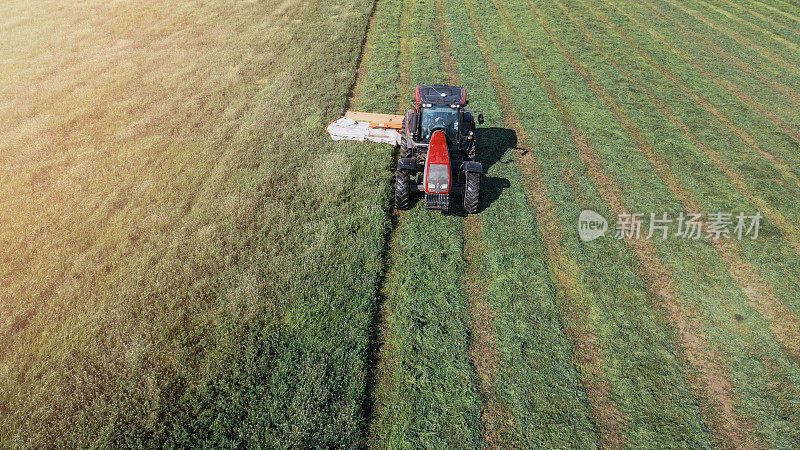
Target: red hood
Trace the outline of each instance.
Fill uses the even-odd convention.
[[[432,134],[426,159],[425,170],[425,192],[430,193],[449,193],[450,181],[450,161],[448,148],[446,138],[444,132],[440,130],[436,130]],[[428,181],[431,173],[431,166],[434,166],[434,174],[439,173],[446,169],[446,188],[440,188],[443,180],[439,180],[434,189],[430,189]]]

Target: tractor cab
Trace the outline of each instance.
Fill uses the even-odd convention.
[[[465,109],[468,103],[466,96],[466,90],[462,87],[439,85],[424,85],[416,87],[413,108],[408,111],[405,117],[404,126],[408,138],[406,144],[427,144],[430,140],[434,130],[439,129],[444,132],[450,145],[461,149],[462,144],[469,144],[465,140],[472,137],[475,125],[471,111]],[[483,117],[479,114],[478,122],[483,124]]]
[[[408,111],[402,121],[396,193],[396,206],[400,209],[407,209],[410,205],[410,195],[412,191],[425,191],[425,206],[429,209],[449,210],[451,194],[463,194],[465,211],[472,213],[477,209],[479,179],[482,167],[475,159],[475,119],[472,113],[477,113],[478,124],[484,123],[482,114],[466,109],[468,102],[464,87],[441,85],[422,85],[416,87],[413,108]]]

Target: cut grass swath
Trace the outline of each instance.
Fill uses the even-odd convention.
[[[390,281],[389,296],[393,309],[389,318],[393,368],[379,418],[375,417],[374,445],[393,447],[404,445],[441,447],[462,445],[477,446],[480,442],[480,401],[476,388],[475,376],[469,363],[466,301],[461,283],[466,268],[462,259],[463,239],[463,220],[459,217],[426,210],[418,203],[401,217],[397,231],[396,278]],[[408,14],[408,66],[399,69],[410,86],[406,92],[399,92],[398,96],[406,101],[412,96],[411,86],[444,81],[435,35],[435,4],[431,2],[410,2]],[[375,45],[391,45],[378,41]]]
[[[628,155],[625,163],[613,163],[609,166],[611,173],[614,173],[614,177],[622,180],[626,180],[624,186],[626,186],[626,194],[635,198],[640,195],[638,185],[636,181],[630,179],[630,175],[634,173],[642,173],[643,168],[636,168],[637,165],[641,164],[639,158],[634,158]],[[665,190],[663,196],[659,192],[659,188],[658,188],[652,184],[648,187],[646,196],[642,197],[638,201],[652,202],[653,200],[660,199],[664,203],[659,207],[663,208],[673,202],[670,199],[671,195]],[[765,410],[759,409],[755,409],[751,407],[748,413],[763,420],[777,421],[778,424],[785,424],[780,417],[780,415],[775,415],[774,412],[769,415],[764,415]],[[691,265],[690,260],[698,258],[686,255],[679,264],[672,264],[674,270],[682,272],[687,266]],[[744,349],[736,349],[735,346],[729,346],[729,339],[723,338],[718,340],[725,348],[726,353],[731,353],[740,352]],[[758,336],[762,332],[760,327],[758,332],[748,331],[749,336],[741,338],[745,341],[756,339],[763,344],[764,336]],[[619,158],[621,155],[617,152],[601,152],[604,159],[608,158],[609,162]],[[667,252],[661,252],[666,261],[670,261],[670,259],[675,258],[677,249],[674,248]],[[753,370],[753,368],[758,366],[758,359],[751,361],[757,365],[745,364],[746,368],[738,368],[735,370]],[[576,117],[579,118],[581,117],[580,111],[584,111],[587,109],[587,105],[577,106],[581,103],[576,104]],[[623,148],[630,146],[629,148],[635,148],[635,146],[629,144],[621,146],[612,144],[600,148],[606,148],[610,147]],[[776,354],[774,344],[768,351],[765,351],[765,355],[775,356]],[[590,135],[595,139],[598,139],[603,134],[598,131],[593,131]],[[777,439],[777,443],[782,441],[782,435],[771,434],[770,439]],[[773,412],[779,405],[780,401],[776,401],[776,399],[772,399],[773,405]],[[717,262],[712,265],[722,268],[724,272],[725,263]],[[719,286],[726,285],[732,287],[733,283],[729,279]],[[709,198],[713,198],[713,194],[704,191],[705,196]],[[531,34],[526,34],[525,36],[527,40],[532,41],[533,39]],[[528,25],[525,29],[528,33],[535,28]],[[640,107],[635,111],[649,111],[646,107]],[[703,327],[708,329],[708,332],[713,331],[715,335],[719,330],[716,328],[710,329]],[[693,288],[699,285],[698,283],[687,287],[685,283],[683,288]],[[741,302],[741,293],[733,295],[738,298],[737,302]],[[699,297],[690,294],[687,299],[698,299]],[[659,129],[651,125],[647,129],[649,133],[651,129],[655,130]],[[578,85],[582,85],[582,83],[576,83],[572,82],[567,86]],[[706,249],[698,248],[701,253],[708,253]],[[730,304],[730,309],[726,308],[726,312],[734,308],[734,304]],[[728,296],[718,299],[721,301],[728,300]],[[594,120],[596,121],[598,114],[595,110]],[[597,91],[598,95],[602,98],[602,91]],[[763,424],[763,427],[776,426]],[[591,126],[591,122],[587,122],[586,125]],[[616,118],[623,119],[619,114]],[[642,208],[637,208],[637,210],[647,210]],[[711,312],[715,312],[713,308],[708,311]],[[742,379],[742,378],[736,375],[736,379]],[[761,396],[767,394],[762,391]],[[517,20],[520,20],[520,16],[517,16]],[[710,260],[706,259],[706,265]],[[657,245],[660,247],[667,244]],[[711,257],[710,253],[706,258]],[[781,356],[776,356],[781,360]],[[745,390],[744,392],[750,393],[749,391]],[[568,93],[566,89],[563,92]],[[729,319],[731,323],[734,320]],[[605,115],[609,113],[601,113]],[[736,292],[735,288],[732,292]],[[717,324],[718,328],[721,324]],[[780,355],[780,351],[776,353]],[[759,426],[759,430],[763,429]],[[551,73],[554,71],[551,68]],[[589,83],[590,87],[593,84]],[[782,358],[785,362],[785,357]],[[669,208],[673,208],[670,205]],[[659,241],[657,244],[661,244]],[[737,339],[736,342],[740,342]],[[739,359],[737,356],[737,362]]]
[[[677,86],[686,95],[749,147],[770,162],[784,178],[791,180],[792,188],[800,187],[800,179],[791,154],[785,150],[793,145],[775,134],[765,133],[757,126],[749,126],[745,130],[741,124],[751,124],[753,117],[746,116],[739,110],[728,107],[729,96],[720,92],[720,88],[702,77],[697,77],[690,68],[681,71],[667,69],[667,63],[669,67],[684,68],[681,60],[675,60],[674,56],[664,51],[661,42],[645,36],[640,22],[623,11],[604,9],[585,1],[581,3],[591,10],[595,16],[615,33],[653,68],[660,73],[671,83]],[[625,22],[630,22],[641,27],[631,26]],[[769,152],[762,145],[768,145]],[[691,78],[685,81],[686,76]]]
[[[588,272],[580,278],[579,283],[587,286],[581,296],[598,303],[596,307],[578,316],[590,318],[596,324],[607,323],[602,329],[600,343],[612,339],[613,343],[603,348],[612,351],[611,392],[629,418],[634,417],[638,420],[626,422],[626,439],[634,444],[647,439],[646,425],[637,418],[645,411],[649,411],[649,417],[690,414],[677,422],[682,424],[677,429],[673,428],[667,433],[678,441],[685,440],[696,442],[708,439],[696,411],[686,407],[694,403],[688,391],[673,391],[674,397],[654,399],[646,395],[632,394],[629,389],[634,391],[650,383],[666,382],[673,386],[684,386],[682,370],[678,361],[659,361],[657,368],[641,360],[631,360],[617,355],[637,354],[638,343],[630,341],[627,335],[621,342],[609,335],[626,328],[626,321],[635,316],[639,335],[648,335],[648,343],[659,342],[669,348],[673,346],[669,333],[658,318],[653,322],[641,319],[652,316],[650,301],[646,296],[640,297],[641,301],[632,301],[637,291],[643,294],[646,290],[636,276],[619,268],[636,265],[614,264],[615,271],[609,266],[603,269],[604,261],[616,260],[629,260],[620,244],[614,241],[608,242],[615,250],[607,248],[595,250],[577,243],[574,235],[567,234],[569,245],[557,254],[569,253],[574,256]],[[486,36],[493,40],[491,52],[505,77],[511,72],[513,83],[507,83],[513,100],[519,104],[515,109],[522,114],[524,124],[536,131],[527,135],[538,138],[542,136],[562,136],[557,145],[549,146],[536,145],[532,146],[545,165],[550,194],[556,196],[558,205],[574,205],[567,208],[561,206],[554,208],[562,218],[562,222],[572,228],[578,212],[573,209],[579,207],[576,202],[603,212],[602,202],[597,197],[587,180],[579,175],[581,163],[575,156],[556,156],[572,146],[568,142],[570,137],[558,122],[551,121],[560,115],[550,107],[548,96],[536,85],[530,83],[529,68],[513,49],[516,45],[508,31],[514,24],[499,22],[496,10],[479,4],[476,8],[476,16],[481,17],[481,27],[487,27]],[[648,375],[640,384],[631,385],[626,380],[620,383],[616,376],[623,367],[632,368],[643,363],[638,373]],[[597,271],[604,272],[608,268],[608,273],[596,274],[599,278],[622,279],[627,280],[603,285],[595,285],[588,273]],[[590,195],[595,199],[587,203],[587,198],[565,198],[559,197],[582,187],[583,195]],[[554,263],[555,277],[563,276],[566,266]],[[663,423],[651,423],[654,427],[666,426],[671,428],[677,421],[671,420]],[[628,301],[612,305],[606,302],[615,298],[627,298]],[[590,403],[597,400],[597,392],[589,389],[588,394]],[[623,289],[616,294],[601,294],[616,289]],[[587,377],[586,366],[582,366],[582,377]],[[614,319],[604,314],[608,311],[614,311]],[[546,242],[554,237],[549,233],[545,233]],[[574,168],[563,164],[571,159]],[[567,288],[566,294],[580,292]],[[568,314],[568,323],[577,318]],[[505,35],[502,41],[491,37]],[[601,437],[604,429],[605,424],[601,423]],[[531,98],[532,93],[537,93],[537,98]],[[547,244],[551,252],[553,244]],[[658,338],[659,333],[664,333],[662,338]],[[577,298],[573,297],[569,300],[574,302]],[[675,409],[666,405],[676,405]],[[548,127],[539,128],[549,123]]]
[[[488,326],[496,339],[499,355],[496,381],[500,400],[509,407],[513,415],[513,423],[496,423],[506,419],[502,412],[489,411],[493,416],[486,431],[495,437],[487,442],[554,447],[568,445],[584,447],[595,444],[595,435],[589,419],[585,398],[578,383],[577,374],[569,363],[570,346],[560,327],[559,317],[554,302],[555,293],[547,273],[544,248],[537,234],[538,226],[526,201],[523,188],[512,153],[516,140],[512,130],[504,128],[502,109],[471,27],[464,27],[472,19],[460,1],[448,0],[444,8],[447,21],[452,59],[458,62],[459,78],[468,91],[472,103],[481,109],[487,117],[487,124],[478,130],[479,157],[487,171],[482,187],[485,208],[479,216],[481,227],[472,237],[476,243],[481,287],[478,301],[487,303],[494,311],[494,320]],[[540,363],[545,360],[551,361],[545,365]]]

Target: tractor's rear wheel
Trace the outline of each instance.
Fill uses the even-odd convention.
[[[477,212],[479,201],[480,173],[470,172],[466,172],[466,182],[463,202],[463,206],[466,212],[472,214]]]
[[[398,169],[396,173],[395,192],[395,207],[399,210],[407,210],[410,208],[411,188],[410,171],[403,169]]]

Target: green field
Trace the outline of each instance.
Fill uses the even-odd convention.
[[[0,10],[0,379],[0,447],[183,447],[594,448],[800,448],[800,97],[800,5],[793,0],[487,0],[334,0],[322,3],[287,0],[165,2],[10,0]],[[330,141],[323,128],[347,109],[398,114],[409,107],[415,84],[461,84],[487,121],[477,132],[478,157],[486,170],[478,215],[426,211],[419,200],[402,213],[392,206],[394,148],[380,144]],[[578,215],[588,208],[611,220],[623,213],[761,213],[759,239],[614,239],[613,233],[588,243],[578,238]]]

